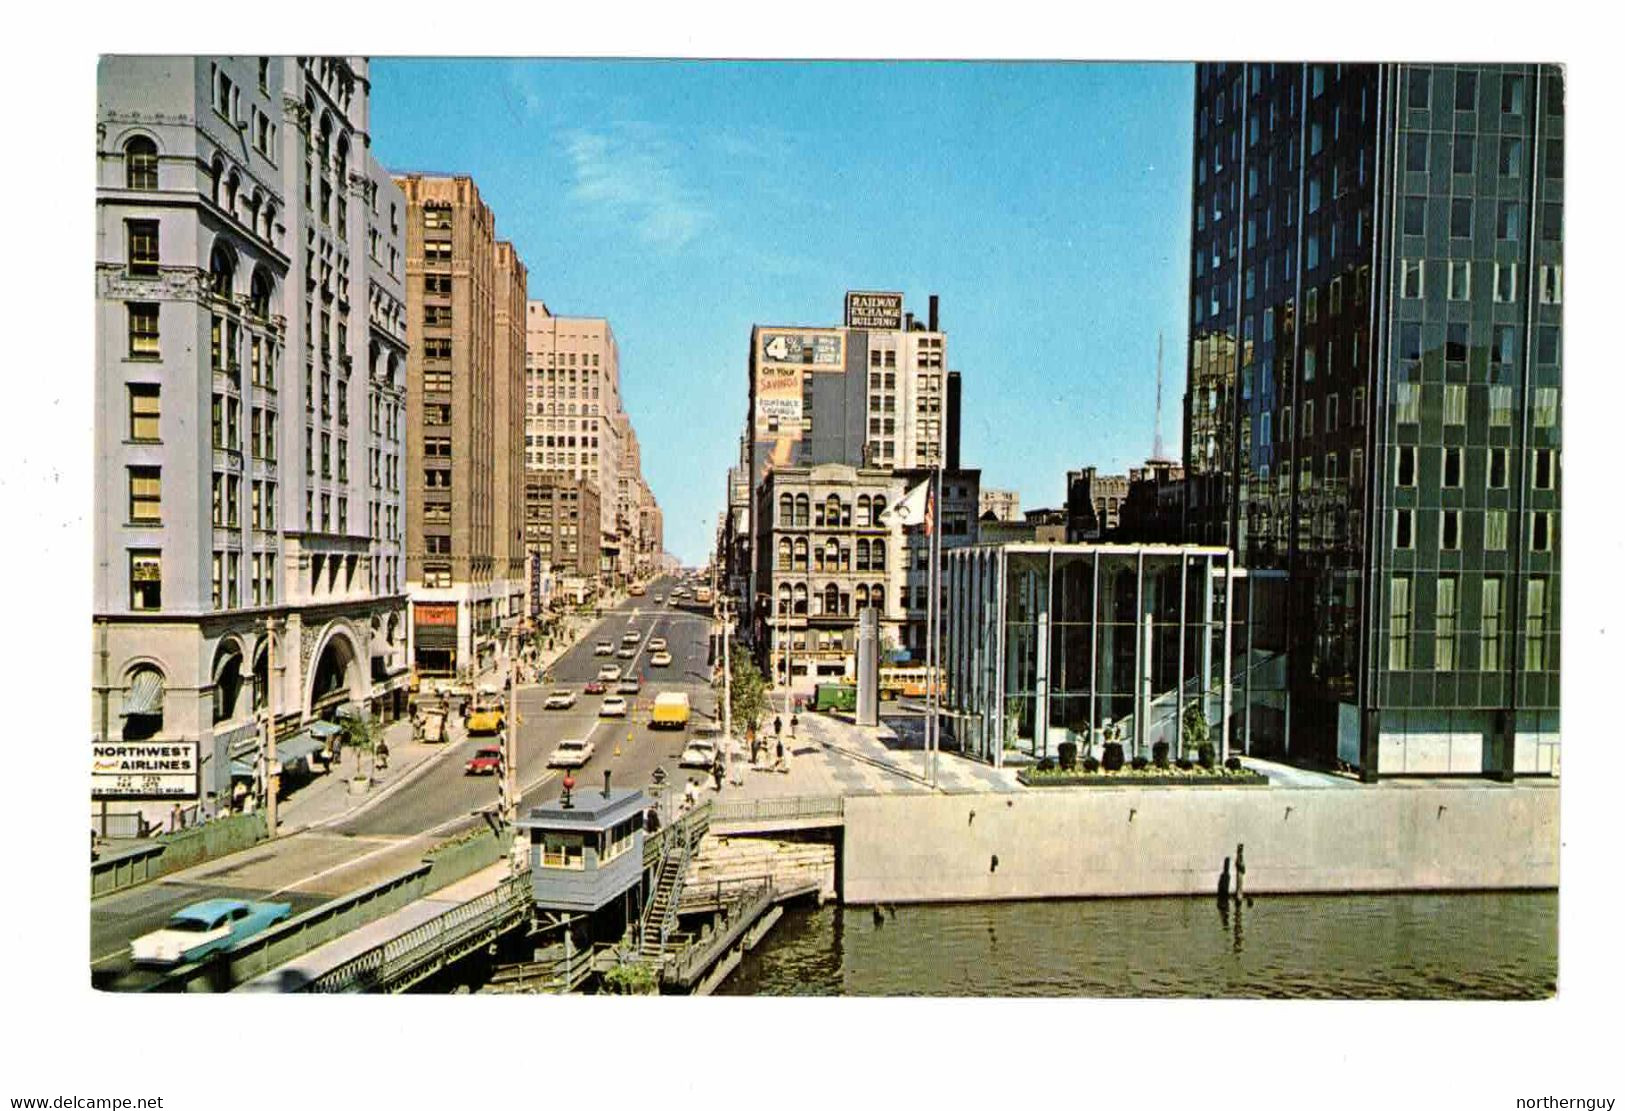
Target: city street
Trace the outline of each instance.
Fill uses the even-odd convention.
[[[174,911],[203,898],[224,897],[290,902],[295,914],[409,869],[434,843],[485,821],[482,813],[499,805],[496,779],[464,774],[465,761],[493,738],[456,739],[420,773],[378,803],[338,819],[95,901],[92,905],[91,954],[93,984],[127,989],[151,976],[129,969],[129,941],[161,926]],[[653,603],[656,595],[669,599],[670,579],[652,582],[645,596],[626,599],[553,664],[553,684],[520,688],[519,777],[524,808],[560,795],[562,772],[546,768],[547,758],[562,739],[587,736],[595,743],[595,755],[575,775],[578,791],[599,788],[607,768],[615,785],[647,787],[657,766],[664,766],[671,783],[682,785],[678,760],[689,732],[650,730],[648,710],[657,692],[686,690],[695,709],[691,725],[715,715],[707,660],[710,619],[702,607]],[[613,663],[644,681],[627,719],[597,717],[600,697],[581,691],[603,663]],[[622,634],[635,628],[641,636],[632,660],[593,655],[596,641],[608,640],[618,648]],[[652,667],[647,646],[650,636],[665,636],[673,661],[668,667]],[[543,710],[546,695],[555,690],[574,690],[579,698],[570,710]]]

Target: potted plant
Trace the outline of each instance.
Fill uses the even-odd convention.
[[[1057,754],[1059,766],[1063,771],[1071,771],[1076,768],[1078,756],[1078,744],[1074,741],[1068,740],[1060,743],[1057,747]]]
[[[1199,754],[1203,745],[1209,745],[1209,726],[1205,712],[1200,702],[1190,702],[1185,708],[1181,723],[1183,752],[1188,756],[1193,753]],[[1203,765],[1211,768],[1211,761]]]
[[[1167,769],[1169,765],[1169,743],[1165,740],[1158,740],[1152,744],[1152,761],[1158,769]]]
[[[1101,766],[1106,772],[1116,772],[1121,770],[1124,764],[1124,750],[1120,738],[1120,727],[1108,722],[1103,730]]]

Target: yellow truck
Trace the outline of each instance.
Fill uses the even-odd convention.
[[[665,728],[684,729],[689,721],[691,709],[688,695],[684,692],[663,692],[655,698],[651,713],[650,728]]]

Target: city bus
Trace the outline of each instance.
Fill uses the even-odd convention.
[[[879,671],[879,685],[881,698],[891,700],[899,698],[918,699],[926,698],[930,692],[932,670],[924,666],[906,666],[902,667],[882,667]],[[943,671],[938,667],[935,671],[935,687],[939,695],[944,692]]]

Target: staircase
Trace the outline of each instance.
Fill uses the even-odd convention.
[[[694,838],[687,824],[678,823],[665,838],[653,893],[644,911],[639,930],[639,957],[659,965],[664,959],[666,945],[677,923],[684,882],[692,855]]]

